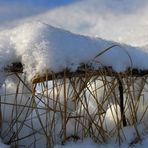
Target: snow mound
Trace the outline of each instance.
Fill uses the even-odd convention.
[[[21,62],[24,67],[24,72],[28,73],[28,78],[32,78],[36,73],[42,74],[47,70],[50,72],[59,72],[67,68],[71,71],[75,71],[82,63],[91,64],[92,68],[97,68],[101,66],[111,66],[115,71],[119,72],[124,71],[128,68],[132,66],[132,68],[137,68],[143,70],[148,69],[148,51],[146,47],[140,48],[118,43],[111,41],[106,40],[99,38],[94,38],[80,35],[76,34],[57,28],[51,26],[43,23],[37,22],[29,22],[31,23],[26,23],[22,25],[10,30],[6,30],[0,33],[0,70],[2,70],[13,62]],[[115,46],[96,58],[95,57],[97,54],[112,46]],[[93,59],[97,60],[100,64],[96,64]]]

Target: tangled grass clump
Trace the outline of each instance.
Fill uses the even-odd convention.
[[[0,96],[0,125],[1,129],[0,133],[5,143],[10,144],[15,147],[35,147],[33,148],[42,147],[54,147],[55,144],[64,144],[68,141],[75,141],[82,140],[87,137],[91,137],[96,143],[105,143],[111,141],[118,143],[119,145],[123,142],[128,141],[129,146],[139,142],[142,138],[144,130],[147,130],[148,104],[147,98],[148,96],[148,71],[143,71],[132,69],[132,60],[127,52],[131,65],[131,68],[122,73],[117,73],[110,67],[105,67],[102,65],[97,71],[91,67],[91,63],[96,62],[96,64],[101,64],[95,59],[109,50],[119,45],[114,45],[100,52],[89,64],[81,64],[77,71],[71,72],[67,69],[59,73],[49,73],[48,71],[42,76],[38,75],[33,78],[31,83],[28,83],[25,76],[16,72],[22,73],[23,65],[15,63],[6,70],[13,73],[8,78],[8,83],[7,82],[3,86],[3,92]],[[131,135],[129,138],[128,132],[130,129]]]
[[[147,75],[139,77],[127,74],[121,74],[115,75],[110,69],[91,71],[87,70],[82,73],[69,73],[65,71],[59,74],[51,74],[49,78],[48,72],[45,76],[45,80],[38,77],[38,84],[35,80],[30,86],[19,74],[14,74],[17,83],[13,89],[13,92],[9,93],[9,87],[5,86],[5,93],[1,95],[0,104],[1,113],[0,116],[1,136],[5,142],[13,146],[24,147],[38,147],[42,142],[48,147],[53,147],[53,145],[59,143],[63,144],[71,140],[73,141],[82,140],[86,137],[91,137],[95,142],[104,143],[114,139],[118,143],[120,144],[128,139],[125,130],[127,127],[132,126],[135,133],[135,138],[128,142],[131,144],[138,140],[140,141],[141,137],[141,130],[139,129],[139,125],[144,123],[147,127],[146,123],[148,115],[147,108],[148,110],[147,91]]]

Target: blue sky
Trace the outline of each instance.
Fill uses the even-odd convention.
[[[41,6],[56,7],[69,4],[77,1],[81,1],[79,0],[0,0],[0,3],[6,3],[4,4],[9,3],[13,3],[11,4],[15,3],[16,5],[16,3],[26,5],[30,5]]]
[[[50,10],[54,10],[54,9],[62,6],[66,6],[77,2],[82,0],[0,0],[0,23],[3,24],[8,21],[12,21],[25,18],[32,16],[38,15]]]

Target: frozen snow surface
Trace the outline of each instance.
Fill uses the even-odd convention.
[[[93,142],[90,138],[84,139],[83,143],[82,141],[80,141],[76,143],[67,143],[65,146],[57,145],[53,148],[99,148],[97,147],[102,148],[120,148],[118,147],[123,148],[147,148],[148,142],[148,137],[147,137],[142,141],[143,142],[135,145],[129,146],[129,144],[125,143],[126,144],[121,144],[119,147],[119,144],[112,143],[108,144],[100,144],[100,145]]]
[[[0,70],[2,70],[13,62],[21,61],[24,67],[24,72],[27,72],[29,80],[37,73],[43,73],[48,69],[49,72],[59,72],[66,68],[74,72],[82,63],[90,64],[94,68],[98,68],[101,66],[111,66],[116,72],[125,71],[128,67],[137,68],[143,70],[148,69],[148,61],[147,32],[148,32],[147,17],[146,11],[148,6],[148,2],[144,0],[142,2],[133,0],[129,2],[126,0],[121,1],[115,0],[104,1],[102,0],[91,0],[93,1],[85,0],[79,1],[73,0],[66,5],[60,5],[60,7],[55,7],[52,3],[48,3],[46,0],[42,2],[38,0],[36,4],[35,1],[22,1],[14,0],[13,2],[0,0],[2,10],[1,8],[2,13],[0,14],[2,23],[0,26]],[[117,45],[98,57],[94,62],[94,57],[104,50],[114,45]],[[51,26],[57,26],[61,28],[65,28],[78,34],[76,34]],[[10,15],[9,7],[13,7],[17,12],[15,11]],[[61,3],[57,0],[56,3]],[[63,4],[67,2],[64,0]]]
[[[134,47],[129,45],[117,43],[117,42],[105,40],[100,38],[89,37],[72,33],[43,23],[34,21],[35,22],[25,23],[14,28],[10,30],[1,31],[0,36],[0,64],[1,62],[0,69],[2,70],[13,62],[20,62],[24,65],[24,70],[28,75],[29,78],[31,78],[38,73],[42,74],[47,70],[50,72],[59,72],[67,68],[71,71],[77,70],[80,65],[84,63],[87,64],[96,69],[103,66],[111,66],[114,70],[119,72],[124,71],[129,67],[133,68],[137,68],[143,70],[148,69],[148,51],[147,47]],[[107,49],[107,48],[111,48],[99,57],[95,58],[98,54]]]

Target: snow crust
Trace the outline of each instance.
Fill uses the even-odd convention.
[[[118,72],[124,71],[129,67],[133,68],[137,68],[143,70],[148,69],[148,52],[147,47],[133,47],[129,45],[119,43],[99,38],[95,38],[76,34],[57,28],[51,26],[40,22],[30,22],[19,26],[14,28],[14,29],[2,31],[0,34],[0,69],[2,70],[13,62],[21,62],[24,66],[24,70],[28,75],[30,79],[37,73],[43,74],[47,70],[50,72],[59,72],[67,68],[71,71],[75,71],[82,63],[89,64],[96,69],[103,66],[111,66],[114,70]],[[116,45],[118,46],[113,47],[100,56],[96,57],[99,53],[110,47]],[[100,63],[101,64],[96,64],[95,60]]]
[[[76,143],[71,142],[67,143],[68,144],[63,146],[59,145],[57,145],[53,148],[99,148],[97,147],[102,148],[119,148],[117,147],[124,148],[128,148],[126,147],[131,148],[129,147],[136,148],[147,148],[148,141],[148,137],[145,137],[142,142],[142,143],[137,144],[133,146],[130,146],[126,143],[124,143],[119,146],[119,145],[114,143],[104,144],[100,144],[100,145],[95,143],[89,138],[84,139],[83,143],[82,141],[80,141]]]

